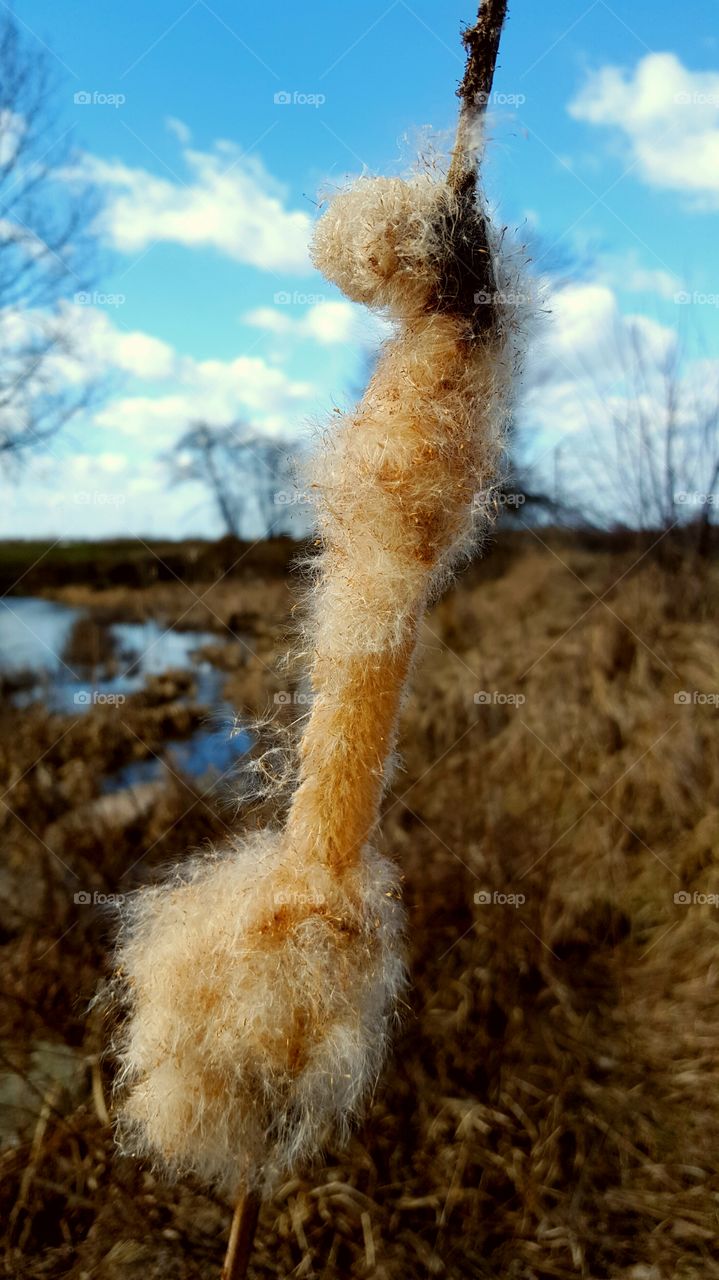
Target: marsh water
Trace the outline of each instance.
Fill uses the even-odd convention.
[[[167,763],[154,757],[132,763],[106,779],[104,790],[112,790],[160,778],[167,767],[198,778],[212,771],[223,773],[250,747],[250,735],[230,730],[235,712],[222,698],[222,673],[199,654],[204,645],[218,642],[216,633],[168,628],[155,621],[109,623],[107,629],[110,648],[117,656],[107,670],[104,663],[91,671],[64,656],[75,624],[87,615],[83,609],[40,597],[6,596],[0,600],[0,676],[17,683],[10,700],[23,707],[37,701],[54,711],[76,715],[85,714],[91,706],[104,703],[121,705],[125,697],[142,690],[148,677],[181,671],[192,675],[192,690],[178,696],[178,701],[191,699],[208,708],[208,722],[185,739],[174,739],[167,744]]]

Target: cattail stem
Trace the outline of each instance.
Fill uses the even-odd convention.
[[[260,1197],[255,1192],[241,1192],[238,1198],[232,1221],[229,1240],[221,1280],[242,1280],[246,1277],[261,1205]]]
[[[454,148],[447,180],[449,186],[458,193],[473,193],[476,183],[475,157],[477,142],[473,135],[478,121],[485,111],[492,89],[501,34],[507,11],[507,0],[483,0],[480,6],[477,22],[465,31],[462,38],[467,54],[464,76],[457,91],[461,106]]]

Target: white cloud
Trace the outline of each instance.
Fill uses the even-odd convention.
[[[253,309],[243,316],[244,321],[251,326],[265,330],[274,334],[291,334],[295,326],[291,318],[286,312],[274,307],[264,306]]]
[[[229,142],[218,142],[210,153],[183,147],[183,159],[191,175],[188,183],[177,176],[174,181],[122,163],[87,155],[75,173],[89,178],[106,192],[106,204],[99,217],[98,228],[113,247],[127,254],[138,253],[154,242],[170,242],[191,247],[212,247],[236,261],[265,270],[304,273],[310,270],[307,246],[312,224],[308,213],[285,208],[285,192],[269,175],[258,159],[245,156],[240,148]],[[172,121],[174,132],[185,137],[181,122]]]
[[[625,317],[621,327],[634,344],[634,349],[640,351],[640,358],[661,377],[663,370],[667,368],[677,353],[679,339],[677,330],[662,324],[648,316],[641,314],[633,314]]]
[[[175,371],[177,360],[176,354],[171,346],[162,340],[141,331],[130,331],[114,324],[109,314],[94,307],[68,304],[64,309],[67,330],[73,349],[77,349],[82,361],[80,368],[83,373],[101,374],[112,367],[140,379],[151,381],[168,379]]]
[[[690,71],[673,53],[649,53],[632,70],[607,65],[593,73],[569,107],[571,116],[594,125],[616,127],[625,138],[636,173],[648,185],[689,195],[697,206],[716,206],[719,200],[719,71]]]
[[[150,458],[171,446],[190,420],[202,418],[219,425],[249,419],[255,428],[270,435],[300,434],[310,412],[317,409],[317,390],[309,380],[289,376],[283,368],[256,355],[240,354],[228,360],[195,358],[178,352],[169,344],[142,331],[123,328],[119,313],[110,314],[90,305],[65,304],[52,328],[59,333],[59,347],[44,360],[36,378],[37,386],[28,383],[28,396],[104,382],[114,371],[125,376],[124,388],[72,432],[89,432],[96,448],[101,435],[109,447],[93,465],[119,469],[123,456]],[[16,345],[18,350],[44,332],[49,320],[42,312],[0,311],[0,323],[6,348]]]
[[[101,537],[174,533],[181,535],[207,531],[209,511],[206,493],[200,485],[168,486],[167,467],[160,461],[146,458],[130,459],[113,454],[84,452],[67,456],[56,450],[51,459],[29,454],[23,471],[23,484],[8,487],[0,518],[0,531],[6,535],[48,537]]]
[[[350,304],[340,301],[327,301],[310,308],[305,319],[305,330],[308,336],[324,344],[338,343],[342,344],[351,341],[357,330],[357,312]]]
[[[366,346],[385,339],[393,329],[391,323],[355,304],[341,300],[324,299],[310,306],[299,316],[292,315],[290,306],[279,304],[273,307],[263,306],[250,311],[243,316],[245,323],[277,335],[309,340],[324,345],[345,345],[353,343]]]
[[[597,264],[597,279],[612,288],[623,292],[652,294],[671,302],[683,288],[682,281],[670,271],[661,267],[647,267],[636,252],[630,251],[622,254],[604,254]]]
[[[114,324],[107,313],[93,306],[63,302],[54,316],[40,310],[10,308],[0,311],[0,326],[5,357],[44,336],[53,336],[58,346],[42,361],[42,379],[49,379],[55,388],[64,383],[76,386],[101,376],[114,369],[141,379],[150,380],[165,379],[171,376],[175,368],[176,356],[172,347],[162,340],[140,331],[129,330]]]
[[[571,283],[554,293],[550,298],[551,318],[551,346],[554,355],[568,361],[577,362],[592,358],[611,336],[617,321],[618,311],[617,300],[612,290],[605,285],[594,283]]]
[[[526,403],[535,416],[541,419],[549,439],[586,427],[588,405],[596,401],[600,407],[610,396],[627,394],[627,374],[635,359],[642,361],[659,387],[664,367],[677,353],[678,331],[645,315],[623,313],[615,292],[603,282],[569,283],[549,290],[545,300],[549,314],[541,335],[530,351],[526,381],[527,389]]]
[[[177,118],[169,115],[165,120],[165,124],[168,130],[175,136],[182,146],[187,146],[191,141],[192,135],[189,126],[184,122]]]
[[[216,359],[199,360],[177,352],[171,345],[143,331],[124,329],[120,319],[92,306],[65,304],[61,310],[61,333],[68,339],[70,355],[61,350],[48,358],[43,367],[43,375],[52,377],[54,385],[85,383],[116,370],[139,382],[172,386],[166,393],[126,395],[102,409],[94,420],[101,425],[110,425],[122,434],[136,436],[160,423],[180,429],[190,416],[202,416],[216,422],[228,422],[242,413],[250,413],[264,423],[290,412],[295,419],[298,403],[311,397],[315,388],[307,381],[290,378],[282,369],[258,356],[239,355],[227,361]],[[10,312],[3,330],[6,335],[13,325],[13,339],[19,344],[34,333],[43,320],[42,313]]]
[[[152,453],[168,447],[190,420],[202,418],[216,424],[227,424],[237,419],[251,417],[253,424],[270,434],[301,427],[314,393],[314,387],[308,382],[291,378],[281,369],[270,365],[259,357],[242,355],[228,361],[212,360],[198,361],[188,356],[176,357],[171,380],[172,386],[165,393],[124,395],[102,408],[94,417],[95,426],[110,435],[132,439],[139,448],[147,447]]]

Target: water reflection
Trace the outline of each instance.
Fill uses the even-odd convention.
[[[171,671],[190,671],[193,679],[190,692],[179,692],[177,701],[193,700],[212,709],[212,719],[185,739],[167,744],[168,763],[176,772],[198,777],[212,770],[223,774],[252,745],[249,733],[233,730],[234,710],[222,700],[222,674],[197,654],[205,645],[217,643],[217,635],[208,631],[176,631],[155,621],[110,623],[108,631],[113,660],[91,669],[63,657],[75,623],[84,616],[81,609],[47,599],[31,597],[7,597],[0,602],[0,674],[18,685],[11,697],[16,706],[26,706],[38,700],[53,711],[83,715],[94,704],[112,702],[143,689],[147,678]],[[104,791],[162,778],[168,766],[160,759],[153,757],[127,765],[105,781]]]

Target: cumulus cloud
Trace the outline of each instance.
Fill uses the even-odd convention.
[[[525,403],[535,421],[540,421],[547,440],[553,440],[585,429],[589,411],[598,422],[610,397],[630,394],[626,379],[633,361],[638,360],[655,374],[658,387],[668,363],[676,356],[678,339],[677,330],[642,314],[623,314],[615,291],[605,284],[591,281],[570,283],[549,290],[546,299],[549,316],[542,335],[530,352],[526,379],[527,389]]]
[[[254,355],[240,355],[228,360],[198,360],[141,331],[125,331],[117,320],[91,307],[67,307],[65,324],[79,328],[86,360],[82,366],[60,354],[53,358],[52,375],[58,384],[119,370],[126,375],[128,387],[54,444],[49,455],[30,455],[21,488],[9,492],[0,519],[4,534],[54,536],[61,530],[65,536],[111,536],[121,531],[180,535],[208,528],[207,496],[201,485],[183,487],[182,493],[168,490],[168,474],[161,458],[192,419],[203,418],[220,425],[246,418],[257,432],[284,439],[293,428],[300,430],[316,397],[315,387]],[[18,335],[32,320],[27,316],[17,316]]]
[[[285,434],[289,429],[301,427],[315,390],[311,383],[290,377],[281,369],[256,356],[241,355],[228,361],[213,359],[200,361],[188,356],[175,356],[169,387],[153,394],[141,393],[124,395],[110,402],[94,416],[95,427],[111,436],[133,441],[136,447],[154,452],[169,446],[190,420],[202,418],[219,425],[250,417],[254,426],[270,434]]]
[[[622,254],[603,254],[597,265],[597,279],[613,288],[624,292],[652,294],[665,300],[675,300],[677,294],[682,292],[684,286],[680,278],[668,270],[661,267],[648,267],[640,259],[639,255],[633,251],[628,251]]]
[[[592,358],[604,347],[616,324],[618,313],[617,299],[612,290],[604,284],[590,283],[570,283],[553,294],[550,302],[552,317],[550,332],[552,353],[556,357],[574,364]]]
[[[184,125],[174,119],[170,126],[183,143],[183,160],[189,172],[189,181],[160,177],[142,169],[88,155],[68,177],[83,175],[105,192],[105,204],[98,221],[98,230],[113,247],[126,254],[138,253],[153,243],[165,241],[192,247],[211,247],[238,262],[269,271],[308,272],[310,268],[307,246],[312,221],[306,212],[286,208],[284,189],[272,179],[258,159],[245,155],[239,147],[227,141],[218,142],[210,153],[190,148]]]
[[[299,315],[295,315],[289,306],[281,304],[272,307],[266,306],[256,308],[245,314],[243,320],[248,324],[279,336],[310,340],[323,345],[345,345],[352,342],[362,345],[376,342],[386,337],[392,329],[390,323],[350,302],[329,299],[316,302]]]
[[[53,315],[39,309],[8,308],[0,310],[0,325],[6,357],[15,350],[23,351],[33,343],[52,338],[55,347],[44,359],[38,373],[39,385],[56,389],[65,383],[74,386],[92,381],[114,370],[145,380],[165,379],[173,375],[176,365],[176,356],[172,347],[162,340],[138,330],[130,330],[115,324],[107,313],[94,306],[62,302]]]
[[[189,421],[201,418],[220,426],[252,415],[253,426],[270,435],[284,435],[291,429],[298,430],[305,418],[310,387],[305,383],[292,382],[279,372],[261,368],[248,369],[240,362],[234,362],[223,370],[225,376],[217,383],[207,372],[196,367],[186,385],[161,396],[131,395],[114,400],[97,413],[94,420],[96,427],[112,437],[135,441],[138,447],[153,452],[169,447]]]
[[[173,531],[179,536],[208,531],[206,495],[201,486],[168,487],[166,467],[158,460],[129,458],[113,452],[90,453],[85,451],[69,455],[56,450],[51,458],[28,454],[23,474],[23,485],[8,487],[0,521],[3,532],[12,535],[55,538],[61,530],[64,537],[110,537],[135,533],[142,535],[165,535]]]
[[[304,328],[308,336],[324,344],[339,343],[347,343],[356,334],[357,324],[357,315],[352,306],[341,301],[327,301],[310,309],[305,318]]]
[[[638,176],[651,187],[679,192],[692,197],[696,207],[716,207],[719,201],[719,71],[690,71],[674,53],[650,53],[640,60],[633,71],[614,66],[604,66],[593,73],[569,107],[571,116],[596,126],[613,127],[623,135]]]
[[[80,359],[59,357],[63,371],[68,378],[96,376],[113,369],[147,381],[163,380],[172,376],[176,369],[177,358],[173,348],[166,342],[142,331],[125,329],[113,323],[108,313],[92,306],[65,304],[61,311],[72,350],[77,352]]]
[[[241,354],[228,360],[211,359],[201,360],[177,352],[169,343],[140,330],[129,330],[116,318],[94,306],[64,303],[54,324],[59,348],[43,362],[43,387],[88,384],[115,371],[144,386],[138,394],[126,394],[112,401],[94,416],[95,425],[139,440],[147,434],[149,444],[164,445],[173,431],[177,434],[191,417],[204,417],[213,422],[227,423],[239,416],[251,414],[254,422],[271,430],[284,419],[296,424],[304,412],[298,406],[312,398],[316,390],[308,380],[292,378],[281,368],[256,355]],[[0,314],[5,341],[21,346],[38,333],[48,318],[40,312],[8,311]]]

